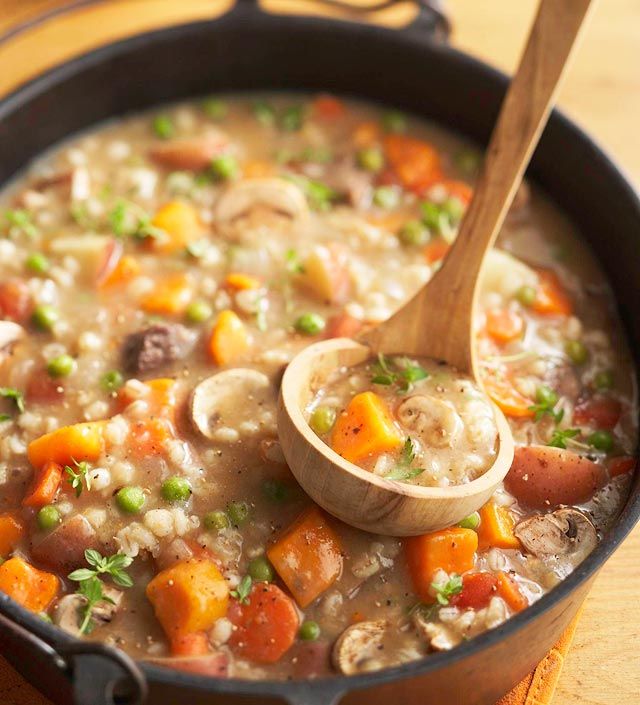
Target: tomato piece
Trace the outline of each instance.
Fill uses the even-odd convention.
[[[578,404],[574,409],[573,420],[576,425],[589,425],[594,426],[600,429],[613,429],[617,424],[622,413],[622,406],[620,402],[612,397],[599,396]]]
[[[12,279],[5,282],[0,283],[0,319],[10,319],[20,323],[26,322],[32,310],[32,303],[30,294],[26,283],[18,279]]]
[[[364,324],[361,320],[355,318],[347,313],[343,312],[332,317],[328,320],[325,335],[326,338],[335,338],[344,337],[351,338],[361,331]]]
[[[487,572],[480,572],[463,576],[463,587],[461,592],[451,597],[449,601],[451,605],[462,608],[482,609],[487,606],[492,597],[497,593],[498,585],[498,580],[495,575]]]

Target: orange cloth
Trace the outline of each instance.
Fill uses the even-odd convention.
[[[579,614],[567,629],[557,644],[533,671],[520,683],[500,700],[496,705],[550,705],[561,671],[565,656],[572,643]],[[0,656],[0,705],[51,705],[50,701],[43,697],[12,668],[4,659]]]

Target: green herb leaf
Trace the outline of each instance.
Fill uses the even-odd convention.
[[[240,604],[249,604],[249,598],[252,588],[252,579],[250,575],[245,575],[240,582],[236,590],[230,591],[230,595],[236,599],[237,599]]]
[[[440,605],[445,606],[449,604],[451,597],[461,592],[463,588],[463,584],[462,577],[456,574],[452,574],[448,581],[444,584],[432,583],[431,587],[436,593],[436,600]]]
[[[286,268],[289,273],[294,274],[300,274],[304,272],[304,268],[295,249],[288,249],[285,253],[285,258]]]
[[[560,429],[556,428],[553,433],[551,438],[547,445],[553,447],[564,449],[567,449],[567,441],[575,437],[581,433],[580,429]]]
[[[23,209],[5,210],[5,219],[8,225],[8,229],[24,234],[30,238],[35,238],[38,234],[39,231],[33,222],[31,213],[28,211]]]
[[[396,466],[388,473],[384,475],[385,479],[400,481],[404,481],[415,478],[424,472],[425,468],[412,468],[411,465],[415,458],[415,448],[413,440],[408,436],[402,449],[400,458]]]
[[[5,387],[0,387],[0,397],[10,399],[14,401],[16,407],[20,413],[24,413],[25,410],[24,397],[23,393],[15,388]]]
[[[534,413],[534,418],[536,422],[543,418],[546,415],[551,416],[558,425],[564,416],[564,408],[556,411],[555,407],[558,402],[558,396],[555,391],[546,385],[542,385],[536,389],[536,404],[527,408]]]
[[[91,489],[91,478],[89,474],[91,467],[86,461],[78,462],[74,461],[75,467],[65,466],[64,471],[67,476],[67,481],[75,491],[76,497],[80,497],[82,493],[85,484],[88,491]]]

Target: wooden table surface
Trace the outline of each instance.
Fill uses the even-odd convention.
[[[560,95],[560,105],[613,155],[638,188],[640,184],[640,141],[637,136],[640,107],[640,0],[599,0]],[[640,582],[640,527],[638,527],[601,572],[589,597],[554,700],[554,705],[630,705],[640,701],[640,660],[637,649],[640,638],[640,621],[637,605]],[[535,0],[449,0],[448,4],[455,28],[452,40],[455,45],[505,70],[513,70],[536,5]],[[0,32],[17,20],[24,20],[42,8],[64,3],[60,0],[0,0]],[[139,0],[142,9],[146,0]]]

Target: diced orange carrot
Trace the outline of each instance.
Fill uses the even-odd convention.
[[[172,644],[176,638],[196,632],[205,632],[211,628],[215,621],[226,614],[228,603],[228,587],[216,564],[209,560],[193,558],[176,564],[156,575],[147,585],[146,594],[154,608],[155,614]]]
[[[367,391],[356,395],[351,399],[346,409],[339,415],[334,427],[331,438],[331,446],[333,450],[347,460],[356,463],[368,457],[374,456],[384,452],[393,450],[401,446],[403,442],[403,437],[393,420],[384,400],[373,392]]]
[[[534,401],[523,395],[514,387],[508,379],[493,375],[484,375],[482,382],[485,391],[494,402],[503,412],[507,416],[518,418],[532,418],[535,412],[530,408],[534,405]]]
[[[552,270],[538,269],[539,285],[536,293],[536,297],[532,305],[532,309],[537,313],[545,315],[560,315],[567,316],[572,314],[573,310],[572,301],[556,273]]]
[[[166,442],[175,436],[171,423],[166,418],[145,418],[147,419],[137,420],[130,424],[128,443],[129,450],[138,459],[149,458],[147,457],[162,455],[166,452]]]
[[[312,602],[338,578],[342,569],[342,549],[339,537],[329,523],[327,518],[315,504],[300,515],[293,524],[284,531],[267,551],[267,556],[299,605],[304,608]]]
[[[224,310],[220,314],[211,332],[208,347],[209,352],[213,360],[219,365],[225,365],[233,363],[245,353],[250,348],[250,339],[249,334],[244,324],[238,316],[232,310]]]
[[[27,609],[33,612],[41,612],[46,609],[58,593],[60,583],[58,578],[54,575],[37,569],[19,557],[14,556],[0,565],[0,591],[6,594]]]
[[[404,187],[419,194],[423,193],[431,185],[441,179],[440,157],[437,151],[431,144],[408,136],[397,134],[388,134],[384,139],[385,153],[390,164],[400,179]]]
[[[577,404],[573,413],[573,422],[578,425],[589,425],[601,429],[613,429],[617,424],[622,413],[622,405],[618,400],[611,397],[603,396],[598,396]]]
[[[479,511],[481,520],[480,525],[477,530],[480,550],[485,550],[491,548],[502,548],[507,549],[520,547],[520,543],[514,532],[515,521],[511,513],[506,507],[497,505],[491,499]]]
[[[228,617],[234,626],[228,643],[232,650],[244,658],[260,663],[276,663],[295,642],[300,623],[298,613],[292,600],[275,585],[267,583],[258,583],[253,585],[248,602],[233,601],[229,609]]]
[[[13,551],[24,535],[25,528],[21,519],[13,512],[0,514],[0,557],[5,557]]]
[[[422,601],[429,602],[434,602],[431,592],[431,587],[436,571],[442,570],[448,573],[462,574],[474,568],[475,553],[478,546],[478,536],[474,530],[457,527],[452,527],[420,536],[415,536],[405,539],[404,548],[410,573],[415,591]]]
[[[608,469],[610,477],[614,477],[631,472],[635,469],[637,462],[637,458],[629,456],[621,456],[616,458],[611,459],[608,464]]]
[[[376,122],[370,121],[359,123],[356,127],[353,134],[353,141],[355,146],[361,148],[370,146],[380,138],[381,134],[379,125]]]
[[[423,254],[427,263],[431,265],[442,260],[447,254],[450,248],[450,244],[442,237],[436,237],[428,242],[423,249]]]
[[[179,314],[184,312],[190,302],[192,295],[192,290],[187,277],[183,274],[176,274],[163,281],[157,282],[153,290],[149,293],[143,296],[139,303],[141,307],[146,313],[165,315]]]
[[[331,317],[327,322],[327,326],[325,330],[325,338],[350,337],[354,337],[362,329],[364,324],[361,320],[357,319],[346,312],[343,312]]]
[[[271,162],[258,160],[253,160],[244,163],[242,170],[244,178],[260,178],[270,176],[274,174],[275,170],[274,166]]]
[[[173,656],[202,656],[210,653],[208,638],[204,631],[183,634],[179,634],[173,637],[171,641],[171,652]]]
[[[225,285],[233,289],[239,290],[256,289],[260,287],[261,283],[259,279],[251,275],[239,272],[232,272],[227,275],[225,279]]]
[[[132,255],[123,255],[115,267],[106,278],[99,283],[99,287],[106,287],[123,285],[129,282],[138,276],[141,272],[141,267],[138,261]]]
[[[528,601],[521,591],[516,581],[511,576],[504,572],[497,573],[498,595],[503,599],[513,612],[520,612],[528,606]]]
[[[514,310],[506,308],[500,309],[490,309],[486,314],[486,320],[487,332],[496,342],[504,344],[521,337],[524,330],[524,319]]]
[[[28,445],[27,454],[30,462],[37,469],[42,468],[47,461],[54,462],[62,466],[71,465],[75,462],[88,461],[95,461],[101,456],[104,449],[103,431],[106,421],[89,422],[63,427],[34,440]]]
[[[173,419],[177,402],[176,395],[176,389],[177,383],[175,379],[171,378],[156,378],[143,382],[150,390],[149,394],[144,396],[144,400],[149,404],[150,415],[168,417]],[[118,391],[118,404],[119,410],[123,410],[127,406],[138,398],[131,395],[130,389],[126,385]]]
[[[378,227],[383,228],[391,232],[396,232],[400,230],[403,225],[407,222],[407,214],[400,212],[387,212],[389,213],[370,215],[366,217],[367,222]]]
[[[313,114],[322,119],[331,120],[343,117],[346,112],[345,104],[339,99],[334,96],[325,94],[319,94],[313,101],[312,106]]]
[[[150,246],[157,252],[169,253],[184,249],[188,244],[197,240],[203,235],[203,227],[195,207],[182,201],[172,201],[159,208],[152,221],[152,225],[161,230],[168,237],[150,238]]]
[[[35,474],[32,483],[26,495],[22,501],[23,506],[35,507],[38,508],[43,506],[52,502],[58,490],[63,474],[63,467],[59,464],[48,460]]]
[[[473,194],[473,190],[471,186],[465,182],[457,180],[444,180],[442,183],[450,197],[454,197],[458,199],[466,206],[471,201]]]

